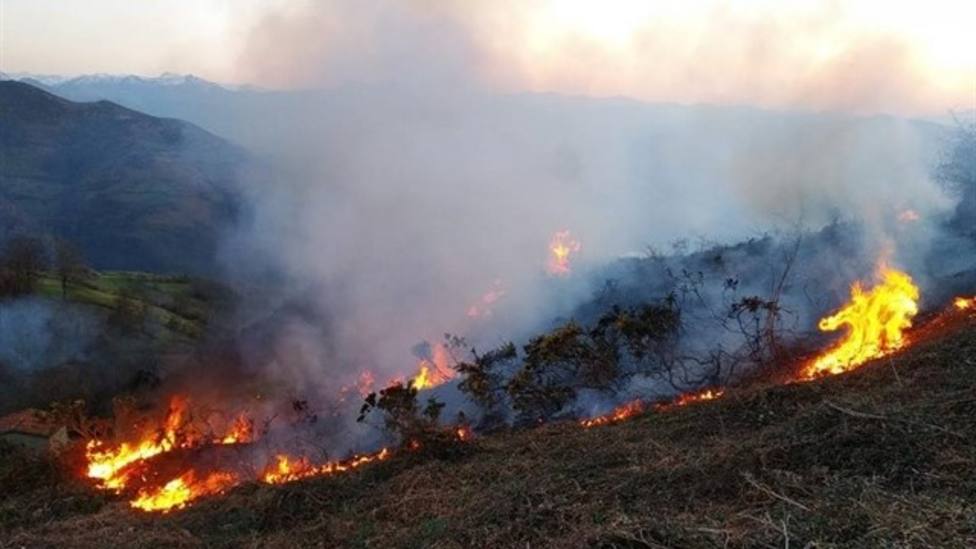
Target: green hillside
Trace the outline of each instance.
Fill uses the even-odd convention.
[[[120,298],[127,299],[144,310],[146,321],[157,329],[165,330],[176,336],[195,338],[202,333],[210,312],[210,304],[195,290],[201,282],[182,276],[170,276],[139,272],[110,271],[97,273],[82,282],[69,284],[63,297],[61,283],[56,276],[49,274],[42,275],[37,282],[36,294],[55,299],[65,298],[71,302],[95,306],[109,313],[118,309]]]

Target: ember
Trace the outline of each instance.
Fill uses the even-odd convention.
[[[958,310],[962,311],[971,310],[976,310],[976,297],[971,298],[957,297],[954,301],[954,307]]]
[[[473,433],[470,427],[466,425],[462,425],[457,428],[455,432],[457,439],[463,442],[470,441],[473,437]]]
[[[836,374],[852,370],[870,360],[884,356],[901,348],[905,343],[903,331],[911,326],[911,320],[918,312],[919,289],[915,285],[910,276],[902,272],[883,267],[881,271],[881,283],[869,291],[865,291],[859,282],[851,287],[851,302],[836,313],[821,320],[818,327],[823,331],[834,331],[843,326],[848,326],[848,332],[839,344],[814,360],[801,371],[800,378],[806,380],[830,374]]]

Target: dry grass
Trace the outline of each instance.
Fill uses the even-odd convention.
[[[246,486],[185,511],[164,516],[138,515],[120,501],[104,503],[73,491],[71,498],[89,498],[89,504],[48,509],[39,502],[46,497],[65,498],[64,488],[44,486],[27,489],[0,504],[0,546],[20,547],[124,545],[134,547],[224,546],[229,547],[757,547],[852,546],[973,547],[976,540],[976,328],[968,325],[945,330],[949,335],[930,337],[902,355],[874,363],[852,374],[805,384],[750,387],[729,392],[725,398],[587,431],[574,424],[549,425],[534,430],[497,434],[474,441],[469,452],[437,458],[407,455],[343,477],[313,480],[279,487]]]

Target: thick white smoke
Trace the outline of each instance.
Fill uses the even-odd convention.
[[[872,227],[878,253],[893,240],[908,238],[896,221],[900,212],[912,208],[926,225],[952,205],[929,176],[939,127],[894,118],[764,111],[753,108],[651,105],[624,99],[574,98],[554,95],[497,93],[484,76],[504,71],[469,32],[461,10],[414,2],[328,1],[272,13],[253,32],[241,61],[259,81],[295,81],[320,90],[288,96],[287,107],[268,112],[241,112],[254,121],[246,140],[271,161],[276,178],[255,182],[252,223],[227,247],[234,266],[270,267],[282,273],[283,299],[298,299],[305,313],[288,317],[279,356],[268,361],[295,383],[326,384],[348,382],[364,367],[388,376],[409,373],[415,361],[409,350],[421,339],[437,340],[443,332],[478,333],[491,343],[514,337],[567,310],[589,285],[544,276],[548,240],[556,230],[569,229],[583,243],[578,269],[687,235],[729,242],[775,226],[821,226],[836,218],[857,218]],[[509,290],[490,321],[468,318],[465,312],[499,281]]]

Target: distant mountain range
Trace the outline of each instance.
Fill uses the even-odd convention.
[[[69,77],[28,73],[0,73],[0,80],[10,80],[26,83],[72,101],[85,102],[108,100],[125,107],[155,116],[186,120],[218,135],[228,137],[240,143],[246,141],[249,121],[239,115],[245,111],[274,97],[291,94],[266,91],[253,86],[239,86],[218,84],[189,74],[165,73],[155,77],[132,75],[94,74]]]
[[[0,234],[54,234],[76,243],[95,268],[210,274],[215,268],[215,254],[220,233],[234,222],[239,206],[238,171],[249,161],[248,152],[190,123],[147,115],[104,100],[88,103],[70,101],[27,83],[7,80],[0,83]],[[62,81],[57,87],[87,86],[99,77]],[[170,79],[176,86],[197,85],[195,81]],[[150,86],[161,87],[163,80],[156,79]],[[140,85],[135,80],[125,85]]]

